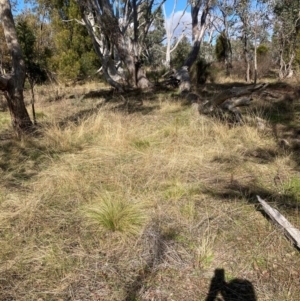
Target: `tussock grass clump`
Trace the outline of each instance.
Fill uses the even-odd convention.
[[[140,202],[123,198],[106,193],[106,195],[101,197],[98,204],[86,209],[86,213],[89,218],[103,229],[114,232],[119,232],[125,235],[135,235],[139,234],[146,221],[147,216],[145,212],[144,204]]]
[[[173,101],[169,95],[162,95],[155,99],[143,99],[143,105],[129,110],[117,99],[107,105],[100,99],[65,98],[50,102],[46,91],[37,93],[44,98],[37,102],[37,109],[45,114],[40,123],[39,136],[26,138],[21,141],[0,141],[0,257],[0,300],[104,300],[206,300],[214,270],[223,268],[228,279],[246,279],[252,283],[259,300],[299,300],[299,257],[287,240],[257,209],[256,194],[260,195],[284,212],[295,225],[300,227],[297,209],[299,205],[297,157],[292,151],[279,148],[277,139],[268,127],[262,131],[257,128],[255,110],[249,113],[243,125],[230,125],[220,119],[197,115],[187,106],[182,106],[179,100]],[[258,117],[265,116],[261,110]]]

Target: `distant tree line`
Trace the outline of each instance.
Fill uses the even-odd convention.
[[[60,83],[101,77],[110,85],[120,92],[130,88],[147,89],[153,87],[153,81],[148,79],[149,70],[156,70],[162,68],[173,68],[180,85],[180,91],[189,91],[191,87],[191,70],[197,66],[200,82],[206,81],[203,76],[211,62],[219,62],[219,67],[223,68],[227,76],[242,72],[246,82],[255,81],[271,69],[276,70],[280,79],[293,76],[294,71],[298,69],[300,62],[300,47],[299,22],[300,0],[199,0],[186,2],[190,17],[190,24],[181,27],[180,23],[171,25],[182,29],[182,33],[176,34],[165,24],[174,18],[176,2],[172,14],[169,19],[165,12],[165,0],[157,2],[153,0],[67,0],[36,0],[31,2],[30,8],[19,12],[14,18],[11,14],[11,8],[8,0],[0,0],[0,6],[2,26],[0,33],[0,51],[1,90],[6,91],[10,110],[15,110],[11,115],[20,114],[19,121],[12,122],[19,132],[32,125],[25,113],[15,113],[22,111],[13,101],[22,102],[24,97],[17,97],[10,90],[13,84],[18,91],[24,83],[16,82],[13,75],[18,68],[32,86],[49,81]],[[10,43],[8,37],[14,30],[16,34],[14,44]],[[6,23],[9,19],[15,24]]]

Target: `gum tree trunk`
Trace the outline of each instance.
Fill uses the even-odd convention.
[[[191,5],[192,27],[192,38],[193,42],[192,44],[192,48],[189,54],[182,67],[178,70],[176,74],[176,78],[181,82],[179,86],[180,92],[188,92],[191,88],[191,84],[189,72],[190,69],[196,60],[200,50],[201,42],[204,36],[207,27],[206,22],[207,16],[209,11],[211,7],[211,0],[196,0]],[[200,25],[198,17],[201,6],[202,8],[202,14],[200,20]]]
[[[81,10],[82,17],[94,44],[97,54],[102,62],[103,71],[109,83],[120,91],[124,88],[110,75],[107,68],[108,64],[105,65],[105,57],[104,52],[108,52],[109,47],[113,47],[116,51],[119,59],[123,62],[128,72],[128,77],[124,79],[124,84],[128,84],[129,86],[143,88],[149,88],[152,86],[151,82],[147,79],[141,63],[138,38],[138,31],[139,19],[138,8],[143,2],[135,0],[130,2],[126,1],[126,11],[128,11],[128,17],[126,13],[120,21],[120,19],[114,10],[109,0],[76,0]],[[128,33],[130,32],[132,23],[133,25],[133,38]],[[102,42],[104,43],[103,47],[99,47]],[[119,24],[123,22],[125,25]],[[90,14],[91,9],[93,13]]]
[[[33,126],[25,106],[23,92],[25,77],[25,65],[23,60],[20,46],[18,42],[15,26],[11,10],[11,6],[9,0],[0,0],[0,17],[4,31],[6,42],[12,58],[12,69],[10,74],[0,76],[0,90],[4,91],[11,117],[12,125],[18,136],[27,131]]]

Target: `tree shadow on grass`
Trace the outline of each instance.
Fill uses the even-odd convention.
[[[39,164],[44,158],[46,153],[50,153],[46,149],[46,147],[42,147],[38,144],[33,141],[29,140],[24,144],[20,143],[20,141],[11,138],[6,140],[0,141],[0,172],[3,172],[3,176],[1,184],[8,188],[14,188],[18,187],[23,189],[22,184],[24,181],[28,181],[38,173],[39,168]]]
[[[162,97],[161,94],[150,91],[143,91],[139,89],[128,91],[121,93],[113,90],[105,91],[91,91],[81,96],[78,100],[81,102],[85,99],[97,99],[102,98],[103,100],[97,103],[91,108],[86,109],[82,110],[64,118],[58,125],[63,127],[70,122],[77,124],[83,119],[97,113],[100,109],[104,107],[108,110],[115,112],[122,112],[128,114],[141,113],[139,114],[145,115],[151,113],[151,112],[160,108],[160,105],[157,104],[158,100]],[[166,96],[169,95],[169,91],[159,92],[164,93]]]
[[[255,301],[257,300],[254,288],[251,282],[247,280],[243,279],[239,279],[237,278],[232,280],[228,282],[225,281],[225,273],[224,269],[216,269],[210,285],[209,291],[205,301],[215,301],[222,300],[217,297],[220,295],[224,301]]]
[[[269,201],[276,205],[276,207],[281,208],[286,211],[292,214],[296,212],[300,209],[300,203],[297,197],[288,191],[272,191],[266,188],[260,186],[255,179],[253,179],[247,183],[242,183],[235,179],[236,180],[224,181],[226,180],[215,179],[215,185],[213,180],[211,183],[203,188],[203,192],[210,195],[214,198],[222,200],[230,201],[239,199],[247,202],[251,204],[258,204],[257,195],[264,199]]]
[[[112,103],[117,104],[111,108],[112,111],[121,112],[128,114],[141,113],[139,114],[145,115],[150,113],[155,110],[160,109],[160,104],[157,102],[163,101],[167,99],[170,101],[178,101],[178,97],[173,97],[169,90],[159,90],[159,89],[152,91],[144,91],[138,89],[120,94],[115,94],[113,99],[107,101],[107,103]]]
[[[67,116],[64,118],[59,122],[58,121],[58,126],[61,128],[65,128],[68,124],[73,123],[71,124],[79,125],[82,120],[87,118],[97,113],[102,106],[102,103],[100,103],[95,106],[95,107],[87,109],[81,110],[69,116]]]
[[[145,285],[150,279],[155,277],[158,265],[163,262],[167,248],[168,242],[172,240],[176,234],[176,229],[169,229],[170,231],[163,233],[155,220],[145,231],[142,237],[146,255],[147,259],[144,268],[140,271],[138,276],[131,282],[126,285],[127,289],[127,293],[124,301],[133,301],[137,300],[142,292]]]
[[[139,113],[143,115],[145,115],[149,114],[154,111],[160,109],[160,106],[158,105],[144,105],[143,102],[138,101],[134,101],[128,102],[127,101],[123,103],[113,107],[112,110],[115,112],[123,112],[129,114]]]
[[[296,165],[295,169],[299,171],[300,171],[300,144],[299,146],[299,150],[298,147],[295,149],[294,150],[292,153],[292,157],[294,161],[295,163],[296,161]]]

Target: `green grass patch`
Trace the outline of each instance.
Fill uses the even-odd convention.
[[[140,233],[142,228],[145,224],[147,217],[145,210],[145,205],[142,203],[134,200],[123,198],[106,193],[104,196],[100,197],[98,203],[86,210],[86,214],[93,222],[106,231],[117,232],[124,234],[125,236],[130,235],[136,235]]]
[[[148,140],[142,139],[140,140],[136,140],[132,142],[132,144],[137,150],[141,150],[142,151],[150,147],[150,142]]]
[[[300,201],[300,177],[292,177],[288,182],[284,184],[284,188],[287,193],[291,195],[291,197],[295,198],[299,203]]]
[[[36,119],[37,119],[41,120],[46,118],[47,116],[44,112],[40,111],[36,111],[35,113]]]

